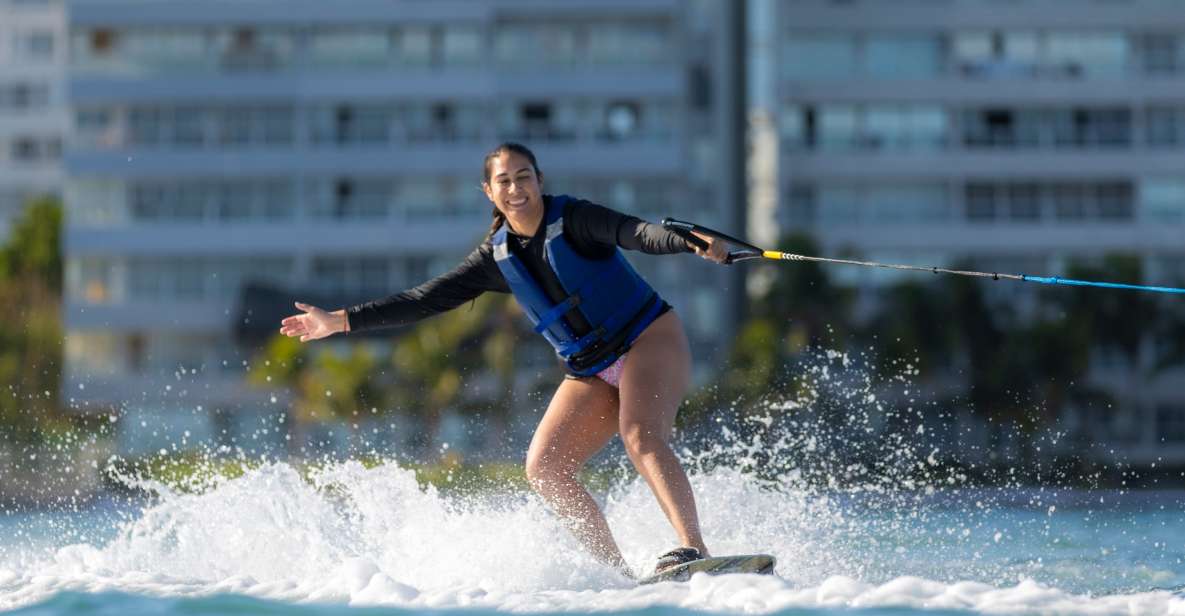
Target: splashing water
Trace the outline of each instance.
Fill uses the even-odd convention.
[[[719,417],[705,447],[689,434],[678,444],[689,469],[709,547],[717,554],[770,552],[780,559],[775,576],[698,576],[689,583],[641,587],[593,560],[536,497],[511,489],[453,495],[419,485],[413,472],[392,461],[368,468],[355,461],[330,463],[306,473],[280,461],[261,464],[237,478],[218,477],[190,491],[142,480],[128,480],[157,495],[129,513],[98,510],[0,519],[0,610],[47,602],[46,609],[70,613],[97,602],[113,610],[256,612],[259,604],[222,595],[247,595],[266,602],[307,603],[310,614],[340,613],[348,606],[385,605],[432,611],[465,607],[489,612],[636,611],[660,604],[700,610],[772,613],[808,607],[826,612],[874,606],[902,611],[952,609],[997,613],[1185,613],[1185,600],[1171,590],[1185,585],[1185,547],[1179,538],[1185,527],[1178,496],[1066,488],[974,487],[964,465],[945,464],[961,447],[923,436],[942,432],[943,410],[913,394],[911,365],[884,379],[875,378],[858,357],[822,351],[798,368],[782,395]],[[602,496],[608,520],[631,568],[643,572],[677,540],[645,483],[624,473]],[[64,537],[48,536],[59,529],[71,529]]]

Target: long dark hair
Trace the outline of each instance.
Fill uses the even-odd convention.
[[[528,159],[532,166],[537,178],[542,178],[542,174],[539,168],[536,157],[528,147],[519,143],[507,141],[500,144],[492,150],[485,156],[483,164],[483,183],[488,184],[490,180],[491,164],[493,159],[505,153],[516,153]],[[491,227],[487,235],[487,240],[505,223],[505,215],[495,206],[493,210]]]

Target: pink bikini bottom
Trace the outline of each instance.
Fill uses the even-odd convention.
[[[608,384],[616,388],[620,388],[620,382],[624,368],[624,364],[628,353],[622,355],[613,363],[595,375]]]

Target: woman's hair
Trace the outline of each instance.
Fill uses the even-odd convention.
[[[491,164],[493,159],[503,154],[512,152],[523,156],[531,163],[537,178],[542,178],[542,174],[538,166],[537,159],[531,150],[524,145],[514,142],[503,142],[492,150],[485,156],[483,164],[483,183],[488,184],[490,180]],[[502,225],[505,221],[505,216],[498,208],[494,207],[491,227],[487,235],[487,239],[493,235]]]

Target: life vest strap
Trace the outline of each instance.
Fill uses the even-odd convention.
[[[538,322],[534,328],[534,332],[541,333],[570,311],[580,305],[581,301],[579,293],[571,295],[539,316]]]

